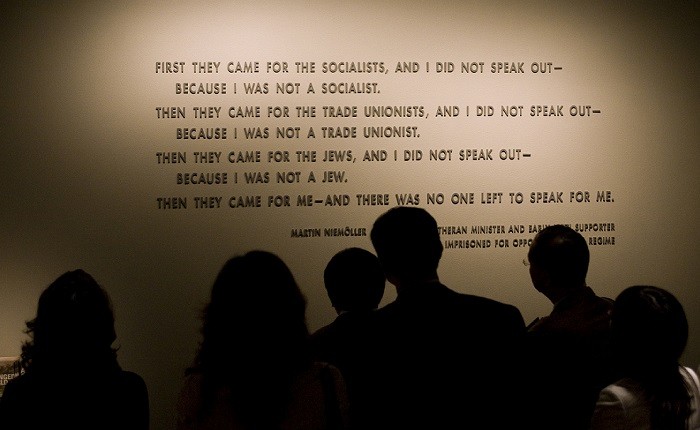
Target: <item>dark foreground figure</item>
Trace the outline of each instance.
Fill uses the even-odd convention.
[[[308,330],[305,321],[305,300],[292,274],[284,262],[276,255],[263,251],[252,251],[227,261],[219,273],[212,288],[210,301],[204,312],[201,344],[193,365],[188,371],[180,393],[177,408],[177,430],[239,429],[244,430],[334,430],[347,428],[347,396],[345,386],[338,369],[327,364],[315,362],[310,351]]]
[[[694,371],[679,364],[679,360],[688,340],[688,323],[682,305],[670,292],[654,286],[634,286],[626,289],[615,300],[612,316],[612,332],[617,368],[621,378],[601,391],[592,419],[591,430],[638,430],[653,429],[676,430],[694,430],[700,428],[700,383]]]
[[[388,280],[397,288],[397,300],[377,311],[375,343],[379,377],[376,382],[373,428],[382,429],[487,429],[514,428],[513,414],[503,413],[503,403],[512,400],[516,355],[525,328],[521,313],[514,307],[481,297],[458,293],[440,283],[437,272],[443,249],[435,219],[423,209],[412,207],[396,207],[383,214],[376,220],[371,233],[372,242]],[[465,274],[469,265],[465,261]]]
[[[143,380],[136,374],[121,370],[112,345],[116,338],[112,308],[107,294],[90,275],[80,269],[62,275],[43,292],[39,300],[36,318],[26,324],[31,340],[23,346],[22,363],[25,373],[9,383],[0,402],[0,427],[4,430],[24,429],[119,430],[146,430],[149,425],[149,411],[147,390]]]
[[[553,308],[550,314],[529,325],[522,364],[523,386],[523,421],[527,428],[546,430],[584,430],[589,428],[591,417],[599,391],[614,380],[610,346],[610,318],[613,300],[596,295],[586,282],[590,256],[586,241],[579,233],[564,225],[552,225],[542,230],[535,236],[528,253],[530,276],[534,287],[551,301]]]
[[[385,289],[385,276],[379,261],[375,255],[364,249],[355,247],[342,250],[333,256],[324,270],[324,284],[331,302],[338,315],[332,323],[316,331],[311,338],[314,355],[318,360],[330,363],[340,370],[347,384],[350,403],[350,418],[352,427],[357,429],[366,428],[366,423],[372,422],[367,403],[375,389],[374,385],[381,375],[375,375],[376,347],[371,345],[375,332],[374,318]]]

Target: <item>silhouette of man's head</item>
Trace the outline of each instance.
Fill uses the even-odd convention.
[[[115,354],[111,346],[116,337],[112,307],[108,295],[88,273],[80,269],[64,273],[44,290],[39,299],[36,318],[27,323],[27,331],[33,339],[23,347],[23,358],[27,363],[32,362],[73,360],[77,357],[89,360],[96,355],[104,354],[108,358]]]
[[[393,282],[397,281],[424,280],[437,278],[437,270],[443,249],[435,219],[425,209],[414,207],[395,207],[384,213],[375,221],[371,233],[371,240],[388,279]]]
[[[585,286],[586,278],[590,257],[589,250],[584,237],[569,227],[562,225],[553,225],[545,228],[536,235],[530,247],[528,254],[528,259],[530,263],[530,273],[534,287],[551,299],[553,294],[560,294],[562,291]]]
[[[326,266],[324,273],[324,283],[329,297],[333,306],[338,312],[345,311],[365,311],[377,308],[383,296],[385,285],[385,276],[378,258],[369,251],[357,247],[345,249],[333,256]]]

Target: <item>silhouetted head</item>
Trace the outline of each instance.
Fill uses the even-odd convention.
[[[339,312],[344,311],[365,311],[377,308],[383,296],[385,285],[385,276],[378,258],[370,252],[361,248],[354,247],[343,250],[333,256],[327,265],[324,272],[324,283],[333,307]]]
[[[611,320],[611,326],[613,337],[624,366],[631,367],[638,371],[666,364],[676,368],[679,359],[685,348],[688,337],[688,324],[684,310],[679,301],[669,292],[661,288],[650,286],[634,286],[626,289],[615,299]]]
[[[235,257],[226,262],[213,284],[210,302],[205,310],[203,332],[204,339],[203,344],[207,351],[207,360],[226,366],[230,358],[243,359],[247,357],[266,356],[280,354],[293,355],[300,345],[305,343],[308,333],[305,321],[305,300],[291,272],[282,260],[274,254],[263,251],[253,251],[241,256]]]
[[[533,284],[537,290],[541,292],[551,299],[571,289],[585,286],[590,257],[589,251],[585,238],[569,227],[562,225],[553,225],[545,228],[536,235],[530,247],[528,254],[528,259],[530,263],[530,273]]]
[[[443,249],[435,219],[425,209],[414,207],[395,207],[384,213],[375,221],[371,233],[371,240],[385,272],[390,281],[398,280],[403,281],[432,279],[437,277],[437,270]]]
[[[114,360],[115,352],[111,345],[116,339],[113,313],[111,303],[107,294],[90,275],[82,270],[75,270],[61,275],[41,294],[38,305],[36,318],[27,323],[27,332],[33,339],[23,347],[23,363],[33,366],[71,362],[98,362],[103,358],[108,361]]]
[[[203,405],[200,413],[205,414],[216,401],[218,389],[225,387],[238,418],[249,428],[278,428],[284,413],[294,375],[309,365],[311,358],[308,341],[308,331],[305,321],[305,300],[290,271],[283,261],[275,255],[264,251],[253,251],[228,260],[219,273],[212,288],[211,299],[205,310],[202,333],[204,337],[193,369],[202,374]]]

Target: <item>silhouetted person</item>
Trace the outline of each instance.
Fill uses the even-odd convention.
[[[359,248],[348,248],[334,255],[328,263],[324,272],[324,284],[332,304],[338,314],[337,318],[330,324],[320,329],[312,335],[312,346],[317,359],[330,363],[339,368],[347,384],[350,402],[351,419],[354,428],[362,429],[369,418],[366,415],[366,400],[378,375],[373,374],[373,363],[376,358],[374,342],[376,342],[373,323],[374,314],[383,296],[386,281],[384,273],[377,257],[369,251]]]
[[[178,429],[294,429],[314,430],[346,428],[347,419],[347,399],[344,384],[338,369],[329,365],[317,363],[312,360],[305,317],[305,300],[290,271],[281,259],[268,252],[254,251],[231,259],[223,266],[212,287],[211,298],[205,310],[202,331],[202,341],[193,367],[188,372],[178,403]]]
[[[380,372],[383,376],[377,383],[376,428],[389,429],[421,428],[440,429],[479,429],[512,428],[508,420],[513,414],[502,414],[503,403],[511,391],[512,362],[518,362],[512,351],[525,330],[522,314],[514,307],[481,297],[457,293],[440,283],[437,272],[443,249],[436,222],[427,211],[414,207],[394,207],[379,217],[372,228],[371,239],[388,280],[397,288],[397,300],[377,311],[377,332],[384,340],[378,349],[378,359],[383,367]]]
[[[697,376],[692,369],[680,366],[678,362],[688,340],[688,323],[682,306],[672,294],[660,288],[649,286],[634,286],[623,291],[615,300],[611,325],[618,368],[622,379],[606,387],[600,394],[592,420],[592,430],[683,430],[700,428],[700,388]]]
[[[598,391],[613,380],[609,350],[610,332],[609,328],[612,300],[598,297],[586,283],[586,278],[590,257],[585,238],[571,228],[561,225],[553,225],[543,229],[535,236],[528,253],[530,276],[534,287],[548,298],[554,305],[550,315],[535,321],[529,326],[526,341],[526,368],[524,372],[528,380],[524,399],[528,400],[526,414],[531,428],[544,429],[584,429],[588,427]]]
[[[148,395],[144,381],[136,374],[122,370],[117,362],[116,351],[112,346],[116,338],[112,308],[107,294],[90,275],[80,269],[63,274],[40,295],[36,317],[27,323],[27,332],[32,338],[23,345],[21,359],[25,373],[8,383],[0,403],[0,424],[3,430],[64,428],[69,429],[147,429],[149,425]]]
[[[324,285],[333,306],[339,315],[349,312],[370,312],[377,309],[384,293],[386,279],[378,258],[370,252],[361,248],[354,247],[342,250],[332,257],[324,270]]]

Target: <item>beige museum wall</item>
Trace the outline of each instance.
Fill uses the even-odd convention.
[[[689,1],[664,6],[642,1],[626,7],[586,1],[561,4],[545,2],[371,1],[244,1],[197,3],[146,2],[43,4],[4,2],[0,8],[1,100],[0,239],[0,356],[19,354],[25,321],[32,318],[39,293],[59,274],[82,266],[107,288],[115,305],[122,366],[142,374],[150,388],[154,428],[171,428],[174,403],[183,371],[193,357],[198,342],[199,314],[217,270],[228,257],[257,247],[278,253],[291,267],[308,299],[308,323],[312,330],[332,321],[333,313],[323,290],[322,270],[332,254],[348,246],[372,247],[367,237],[292,238],[292,229],[338,227],[367,228],[387,206],[357,206],[356,194],[390,194],[419,194],[421,204],[445,226],[523,225],[524,233],[453,236],[445,240],[491,240],[490,249],[447,249],[440,268],[441,279],[456,290],[490,297],[518,306],[527,321],[548,312],[551,306],[532,289],[522,261],[528,248],[513,246],[513,240],[532,238],[528,226],[554,223],[615,225],[615,232],[585,233],[586,238],[614,237],[615,245],[593,246],[589,283],[598,293],[613,297],[629,284],[655,284],[673,291],[684,304],[691,326],[691,338],[683,360],[687,365],[700,365],[700,302],[698,298],[699,127],[698,122],[698,7]],[[203,166],[158,164],[155,153],[163,151],[262,151],[322,151],[352,149],[356,163],[305,163]],[[262,195],[291,195],[302,195],[348,194],[355,203],[342,207],[231,208],[194,210],[194,195]],[[428,118],[266,118],[266,106],[318,106],[352,106],[423,105]],[[176,172],[206,172],[301,171],[302,183],[186,187],[175,182]],[[416,126],[420,137],[368,139],[275,138],[276,127],[314,128],[387,126]],[[194,106],[257,106],[263,108],[263,118],[191,119]],[[221,142],[176,140],[176,127],[237,127],[240,138]],[[511,161],[457,161],[459,149],[518,149],[532,156]],[[176,82],[224,82],[237,85],[237,95],[175,95]],[[321,74],[322,62],[385,62],[387,74]],[[379,94],[319,94],[323,82],[378,82]],[[316,62],[316,74],[267,74],[266,62]],[[434,73],[436,62],[484,62],[484,74]],[[333,185],[306,182],[309,171],[344,171],[348,181]],[[260,61],[261,73],[242,75],[223,71],[229,61]],[[158,210],[157,197],[182,196],[189,198],[188,210]],[[312,83],[317,94],[274,94],[278,82],[300,82],[302,90]],[[531,105],[563,105],[564,117],[530,117]],[[184,106],[188,119],[161,120],[154,111],[158,106]],[[491,62],[524,62],[524,74],[489,73]],[[220,74],[196,76],[189,66],[192,61],[221,62]],[[364,150],[398,151],[399,161],[362,162]],[[189,67],[180,75],[155,73],[157,61],[184,61]],[[530,192],[563,192],[564,203],[529,203]],[[270,83],[270,94],[250,95],[241,92],[243,82]],[[270,139],[243,139],[243,127],[270,127]],[[429,161],[429,150],[453,149],[453,161]],[[474,192],[476,204],[452,205],[449,195]],[[551,62],[562,70],[533,74],[529,69],[532,62]],[[590,203],[569,202],[569,191],[590,191],[594,199]],[[437,107],[460,105],[461,116],[437,118]],[[523,117],[502,117],[499,106],[524,106]],[[569,106],[590,106],[601,113],[571,117]],[[481,204],[481,194],[504,192],[501,204]],[[405,150],[423,150],[423,161],[400,161]],[[396,64],[418,62],[417,73],[395,73]],[[425,196],[444,193],[446,204],[428,205]],[[493,117],[476,116],[476,106],[495,106]],[[597,191],[611,191],[612,202],[594,202]],[[510,193],[523,192],[523,204],[510,204]],[[494,248],[497,239],[508,240],[509,248]],[[385,302],[394,298],[390,287]]]

